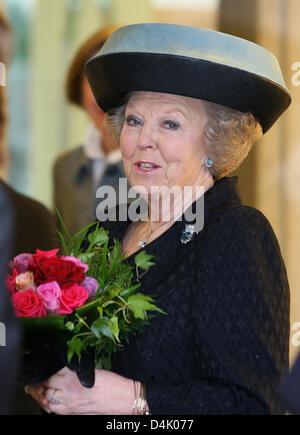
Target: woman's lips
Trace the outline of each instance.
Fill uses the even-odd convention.
[[[138,173],[144,174],[148,173],[152,173],[159,169],[160,167],[160,166],[155,164],[155,163],[147,161],[139,161],[134,164],[136,168]]]

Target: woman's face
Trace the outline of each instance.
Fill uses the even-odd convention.
[[[167,94],[151,92],[136,92],[130,99],[127,105],[125,115],[125,122],[121,132],[120,145],[123,157],[126,176],[132,186],[141,186],[146,189],[149,195],[151,191],[151,186],[166,186],[170,188],[174,186],[182,187],[193,185],[196,181],[199,175],[205,155],[205,149],[203,143],[203,134],[207,119],[203,102],[197,99]]]

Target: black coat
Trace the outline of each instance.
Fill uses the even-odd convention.
[[[203,230],[187,244],[181,243],[181,236],[186,224],[185,220],[176,222],[171,228],[145,248],[147,253],[155,255],[155,265],[142,277],[142,288],[145,293],[154,296],[157,305],[169,314],[165,315],[157,314],[146,328],[142,337],[133,337],[123,351],[114,355],[112,370],[124,376],[145,382],[149,407],[152,414],[265,414],[283,412],[275,402],[274,398],[282,377],[288,371],[289,345],[289,287],[285,268],[276,237],[268,221],[258,210],[242,205],[237,189],[237,179],[225,178],[216,183],[204,196],[205,220]],[[116,237],[121,240],[130,222],[117,222],[104,225],[110,232],[110,239]],[[134,255],[126,260],[133,264]]]

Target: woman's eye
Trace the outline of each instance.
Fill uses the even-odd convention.
[[[176,130],[180,128],[180,124],[178,122],[170,120],[166,120],[168,121],[164,121],[166,122],[164,123],[167,128],[172,130]]]
[[[126,120],[127,125],[132,126],[137,126],[141,125],[142,121],[138,118],[134,116],[130,115],[129,115]]]

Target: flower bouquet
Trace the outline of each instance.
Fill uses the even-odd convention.
[[[115,240],[113,246],[108,246],[109,239],[108,232],[94,223],[71,236],[58,212],[63,231],[58,231],[64,255],[59,255],[59,249],[48,251],[37,250],[35,254],[20,254],[10,262],[10,273],[7,277],[7,286],[10,292],[13,307],[25,333],[23,367],[19,382],[33,384],[41,383],[65,365],[76,371],[81,382],[89,388],[94,384],[94,368],[111,369],[111,358],[113,353],[122,349],[124,342],[128,342],[130,335],[142,331],[149,319],[148,311],[164,312],[157,307],[152,298],[137,291],[141,284],[138,279],[154,264],[144,250],[134,257],[136,272],[134,279],[133,267],[126,262],[120,248],[119,240]]]

